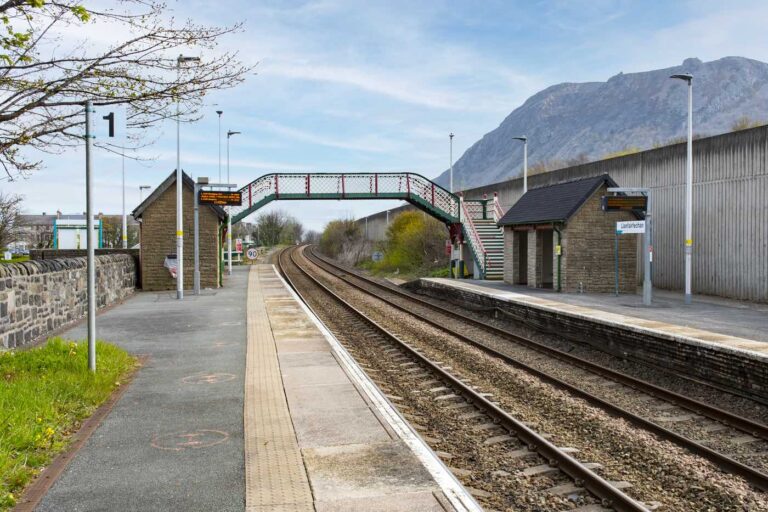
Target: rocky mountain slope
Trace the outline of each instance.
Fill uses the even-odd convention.
[[[536,94],[515,110],[495,129],[471,146],[454,164],[454,187],[461,188],[491,183],[519,176],[522,172],[522,143],[511,138],[525,134],[529,139],[529,167],[545,163],[552,167],[572,159],[593,160],[629,148],[646,149],[685,135],[687,89],[683,81],[669,79],[671,74],[688,72],[694,75],[694,133],[704,136],[731,131],[735,122],[745,116],[754,121],[768,122],[768,63],[740,57],[727,57],[715,61],[703,62],[694,58],[686,59],[681,66],[638,73],[620,73],[605,82],[565,83],[552,86]],[[448,182],[448,170],[436,180],[445,186]]]

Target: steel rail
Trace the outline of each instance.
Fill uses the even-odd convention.
[[[409,314],[513,366],[529,373],[593,404],[616,416],[624,419],[713,462],[721,468],[741,477],[762,491],[768,491],[768,475],[697,442],[592,394],[556,377],[535,368],[466,335],[448,327],[438,321],[419,314],[410,309],[384,297],[373,295],[378,299],[401,311]],[[365,282],[428,307],[443,314],[458,317],[494,334],[498,334],[538,351],[576,365],[593,372],[667,401],[688,403],[688,406],[677,404],[686,409],[711,418],[766,440],[766,430],[765,426],[651,384],[603,367],[493,326],[485,324],[454,311],[446,309],[404,292],[350,272],[310,252],[313,259],[329,266],[343,272],[344,276],[333,275],[359,290],[372,295],[370,291],[344,277],[350,275]]]
[[[420,363],[459,391],[462,396],[493,417],[502,425],[526,444],[531,450],[535,451],[601,500],[620,512],[649,511],[645,506],[633,499],[549,441],[531,429],[435,363],[372,319],[331,290],[299,265],[294,256],[297,247],[291,247],[282,251],[278,256],[278,267],[288,283],[306,303],[304,296],[287,273],[283,261],[284,255],[289,251],[292,264],[305,276],[335,301],[377,332],[403,350]]]

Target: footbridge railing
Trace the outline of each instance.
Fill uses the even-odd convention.
[[[430,180],[418,174],[408,172],[394,173],[274,173],[261,176],[241,189],[242,207],[231,207],[232,222],[236,223],[273,200],[342,199],[398,199],[406,201],[447,223],[459,223],[461,214],[460,202],[458,197]]]

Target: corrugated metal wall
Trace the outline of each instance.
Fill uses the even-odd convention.
[[[693,292],[755,301],[768,302],[768,127],[762,127],[694,141],[693,251]],[[594,162],[529,177],[529,189],[607,173],[621,186],[652,188],[654,203],[654,253],[653,280],[656,287],[681,291],[684,281],[683,248],[684,234],[685,144],[677,144],[622,157]],[[501,204],[507,208],[516,202],[522,191],[522,178],[467,190],[466,197],[475,198],[498,191]]]

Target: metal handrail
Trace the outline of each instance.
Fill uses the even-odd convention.
[[[481,276],[484,277],[486,270],[486,260],[487,254],[482,241],[467,209],[465,201],[460,197],[460,203],[462,211],[462,217],[464,217],[462,224],[470,242],[470,247],[475,255],[475,260],[481,268]],[[482,259],[480,258],[480,254],[482,254]]]

